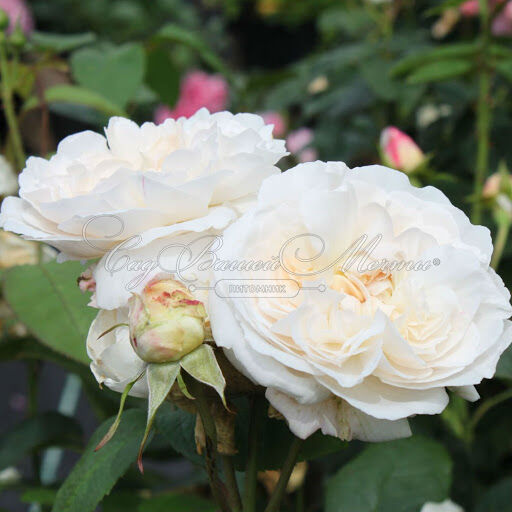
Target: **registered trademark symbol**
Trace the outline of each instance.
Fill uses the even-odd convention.
[[[440,263],[440,259],[436,258],[434,258],[433,261],[433,265],[438,266],[439,266],[441,262]]]

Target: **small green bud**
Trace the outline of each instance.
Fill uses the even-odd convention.
[[[9,17],[7,13],[2,9],[0,7],[0,31],[4,31],[8,28],[9,24]]]
[[[14,30],[9,39],[9,42],[16,48],[21,49],[26,44],[27,40],[25,35],[19,23],[19,21],[16,25]]]

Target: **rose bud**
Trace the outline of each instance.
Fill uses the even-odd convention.
[[[93,276],[93,268],[89,267],[78,277],[77,282],[78,286],[82,293],[89,292],[95,292],[96,288],[96,282]]]
[[[500,171],[489,176],[486,181],[483,188],[482,195],[483,199],[494,199],[499,195],[497,194],[503,193],[511,197],[512,197],[512,177],[506,172],[504,173]],[[504,177],[509,179],[503,179]]]
[[[380,146],[384,163],[386,165],[402,171],[406,173],[411,173],[421,165],[425,160],[425,155],[412,138],[397,128],[392,126],[383,130],[380,140]]]
[[[176,361],[192,351],[203,343],[206,335],[205,323],[207,314],[203,303],[195,299],[183,284],[173,279],[152,280],[144,289],[141,295],[134,294],[129,302],[129,316],[130,338],[133,349],[141,359],[149,363],[160,363]]]

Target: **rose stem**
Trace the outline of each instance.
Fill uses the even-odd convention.
[[[211,414],[208,403],[204,394],[202,384],[190,376],[187,380],[187,386],[191,393],[195,398],[195,404],[205,432],[206,441],[205,456],[206,469],[213,496],[215,500],[223,512],[231,512],[231,508],[226,499],[226,491],[217,473],[216,463],[217,435],[215,423]]]
[[[264,401],[262,397],[258,395],[254,395],[251,399],[250,421],[249,426],[248,442],[249,446],[247,467],[245,473],[244,504],[244,512],[256,512],[256,507],[257,474],[258,466],[259,436],[261,428],[261,419],[264,408]]]
[[[295,437],[292,443],[282,469],[280,477],[266,509],[265,512],[279,512],[279,507],[285,493],[288,482],[294,468],[301,448],[304,441],[296,437]]]
[[[491,261],[491,267],[496,270],[497,269],[503,253],[508,237],[511,225],[511,220],[509,214],[506,212],[502,212],[497,219],[498,229],[495,240],[493,253]]]
[[[484,415],[491,409],[502,402],[512,398],[512,389],[508,389],[496,395],[485,401],[482,405],[478,407],[473,416],[470,423],[470,429],[471,433],[473,433],[477,425]]]
[[[488,172],[491,118],[490,94],[491,86],[491,70],[488,63],[489,57],[490,31],[490,15],[489,11],[488,0],[479,0],[479,7],[481,18],[481,27],[482,33],[481,40],[482,44],[481,55],[481,67],[479,75],[479,91],[477,111],[477,153],[476,170],[474,186],[474,195],[475,201],[473,205],[472,218],[473,223],[478,224],[481,222],[482,206],[481,197],[485,179]]]
[[[296,502],[296,512],[305,512],[305,484],[304,481],[297,491]]]
[[[0,40],[0,72],[2,76],[1,85],[1,93],[7,124],[9,128],[16,163],[17,171],[20,172],[23,168],[25,164],[25,156],[21,139],[18,123],[15,112],[12,94],[7,58],[5,34],[2,34],[4,40]]]
[[[242,509],[242,504],[237,482],[236,477],[232,456],[226,455],[221,456],[226,481],[226,485],[230,498],[230,502],[232,507],[235,512],[240,512]]]

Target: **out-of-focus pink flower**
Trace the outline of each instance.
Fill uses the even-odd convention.
[[[502,172],[496,172],[488,177],[484,185],[482,193],[482,197],[485,199],[495,199],[500,193],[510,197],[512,194],[512,177],[507,172],[507,177],[504,179]]]
[[[286,140],[287,149],[301,162],[307,162],[317,160],[317,153],[314,148],[308,147],[313,140],[314,134],[312,130],[308,128],[300,128],[290,133]]]
[[[302,151],[298,153],[298,159],[301,163],[310,162],[316,161],[318,159],[318,155],[317,151],[313,148],[307,148]]]
[[[206,107],[211,113],[218,112],[225,109],[227,105],[229,90],[226,80],[221,75],[210,75],[201,71],[192,71],[186,75],[181,85],[180,92],[180,96],[173,110],[163,105],[158,107],[155,112],[155,122],[159,124],[168,118],[191,117],[195,112],[201,108]]]
[[[273,131],[273,135],[278,138],[282,137],[286,133],[287,125],[286,121],[282,115],[278,112],[274,111],[269,111],[258,114],[263,118],[265,124],[271,124],[274,126]]]
[[[462,15],[466,17],[476,17],[479,13],[479,0],[468,0],[460,5],[459,9]],[[497,5],[502,4],[505,0],[488,0],[489,5],[491,9],[495,8]]]
[[[18,22],[24,34],[29,35],[34,29],[34,19],[31,10],[24,0],[0,0],[0,8],[5,11],[9,19],[8,33],[12,33]]]
[[[312,130],[308,128],[301,128],[294,131],[289,134],[286,140],[286,145],[288,150],[292,153],[297,153],[311,143],[313,139],[314,135]]]
[[[493,21],[492,26],[492,31],[493,35],[498,36],[508,36],[512,35],[512,1],[509,1],[503,9]]]
[[[500,190],[501,184],[501,177],[500,173],[494,173],[488,177],[485,183],[483,188],[482,195],[485,199],[489,199],[493,198],[497,196]]]
[[[459,9],[460,9],[461,14],[466,17],[473,17],[478,15],[479,11],[479,0],[468,0],[461,4]]]
[[[156,107],[154,114],[154,121],[156,124],[160,124],[164,122],[166,119],[174,117],[173,110],[166,105],[160,105]]]
[[[391,126],[383,130],[380,140],[380,145],[383,158],[385,165],[395,168],[407,173],[414,171],[420,164],[424,162],[425,158],[424,154],[411,137],[395,127]]]

